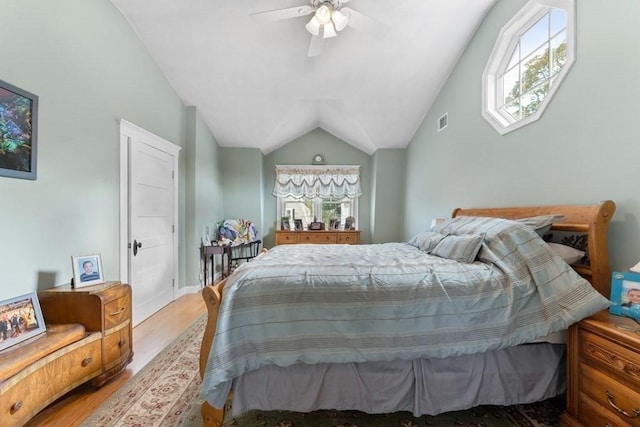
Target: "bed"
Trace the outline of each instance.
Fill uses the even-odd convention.
[[[201,347],[200,366],[205,400],[202,410],[205,425],[220,426],[229,396],[235,413],[252,409],[308,411],[319,409],[354,409],[370,412],[409,411],[416,415],[439,413],[481,405],[529,403],[563,393],[566,380],[563,333],[572,323],[608,307],[610,271],[607,249],[607,228],[616,207],[612,200],[595,204],[453,210],[452,218],[406,242],[371,245],[287,245],[273,248],[242,266],[226,279],[202,290],[208,310],[208,320]],[[550,249],[549,237],[560,234],[563,243],[586,244],[581,263],[570,266]]]

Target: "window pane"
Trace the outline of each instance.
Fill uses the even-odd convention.
[[[522,115],[524,118],[534,113],[538,110],[539,106],[547,95],[549,86],[547,81],[545,83],[535,88],[531,91],[523,95],[521,99]]]
[[[551,63],[551,74],[555,75],[560,72],[566,61],[566,31],[563,31],[551,41],[551,56],[552,54]]]
[[[288,216],[293,224],[293,219],[302,219],[305,226],[313,220],[313,201],[309,199],[294,199],[289,197],[285,199],[283,216]]]
[[[523,35],[520,40],[522,50],[521,51],[522,57],[526,57],[532,52],[548,41],[549,37],[549,16],[547,13]]]
[[[548,48],[546,44],[537,50],[533,55],[526,59],[522,67],[522,91],[525,92],[538,85],[548,80],[549,76],[549,63]]]
[[[515,68],[505,74],[503,78],[503,104],[507,104],[514,100],[518,98],[520,94],[520,89],[519,68]]]
[[[330,201],[323,201],[322,206],[322,220],[325,224],[325,228],[329,230],[330,220],[335,219],[339,219],[341,216],[340,211],[341,213],[341,202],[332,200]]]
[[[565,29],[567,24],[567,16],[566,11],[559,9],[552,9],[550,13],[551,16],[550,21],[550,34],[553,35]]]

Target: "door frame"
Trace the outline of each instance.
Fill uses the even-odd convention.
[[[129,228],[130,224],[129,211],[129,144],[135,141],[130,138],[134,135],[144,137],[145,143],[172,156],[174,176],[173,181],[173,222],[174,226],[173,241],[174,286],[173,296],[174,300],[180,283],[176,283],[179,279],[179,206],[178,154],[182,147],[172,143],[122,118],[119,125],[120,136],[120,240],[119,244],[120,250],[120,282],[129,283]]]

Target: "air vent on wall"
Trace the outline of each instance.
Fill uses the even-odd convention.
[[[446,128],[448,124],[448,113],[444,113],[438,120],[438,132],[439,132]]]

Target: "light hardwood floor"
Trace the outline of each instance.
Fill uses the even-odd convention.
[[[206,313],[206,308],[200,293],[184,295],[168,305],[155,314],[133,328],[133,347],[134,355],[132,363],[128,365],[127,369],[114,379],[98,389],[86,384],[70,392],[35,416],[27,425],[28,427],[43,426],[50,426],[71,427],[78,426],[129,379],[137,373],[163,349],[177,337],[197,318],[202,314]]]

